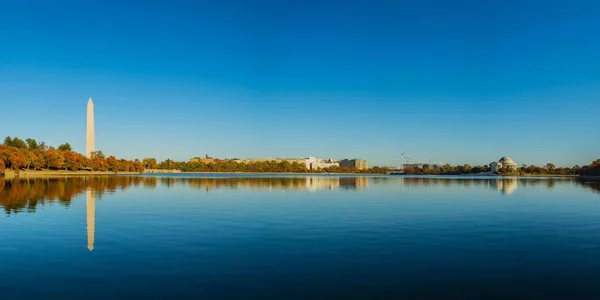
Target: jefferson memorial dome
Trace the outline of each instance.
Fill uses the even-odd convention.
[[[498,162],[494,162],[490,163],[490,167],[493,172],[498,172],[502,167],[509,169],[516,170],[517,168],[517,163],[513,161],[510,157],[505,156],[501,158]]]

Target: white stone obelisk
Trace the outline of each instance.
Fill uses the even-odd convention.
[[[89,251],[93,251],[94,247],[95,239],[95,202],[96,198],[95,191],[88,189],[86,192],[86,203],[87,227],[88,247]]]
[[[87,121],[86,144],[86,156],[90,159],[92,154],[95,150],[95,140],[94,117],[94,104],[91,97],[90,97],[87,104]]]

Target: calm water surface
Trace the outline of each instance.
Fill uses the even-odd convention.
[[[529,299],[600,299],[600,185],[568,179],[346,177],[319,176],[315,177],[213,175],[197,176],[100,177],[15,180],[0,179],[0,207],[4,215],[0,216],[0,299],[74,299],[167,298],[219,299],[230,298],[263,299],[401,298],[456,299],[506,298]]]

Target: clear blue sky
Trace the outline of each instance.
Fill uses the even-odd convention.
[[[393,157],[403,152],[419,161],[484,164],[508,154],[519,163],[545,164],[548,160],[559,165],[585,164],[600,157],[600,4],[596,1],[270,1],[21,1],[0,1],[0,136],[33,137],[54,145],[69,141],[77,151],[85,152],[85,105],[90,95],[96,103],[96,146],[107,154],[128,158],[148,156],[184,160],[207,153],[217,157],[360,157],[380,166],[400,163]]]

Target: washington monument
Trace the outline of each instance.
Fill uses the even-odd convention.
[[[91,159],[92,154],[95,150],[95,140],[94,117],[94,104],[91,97],[90,97],[87,104],[87,121],[86,144],[86,156]]]

